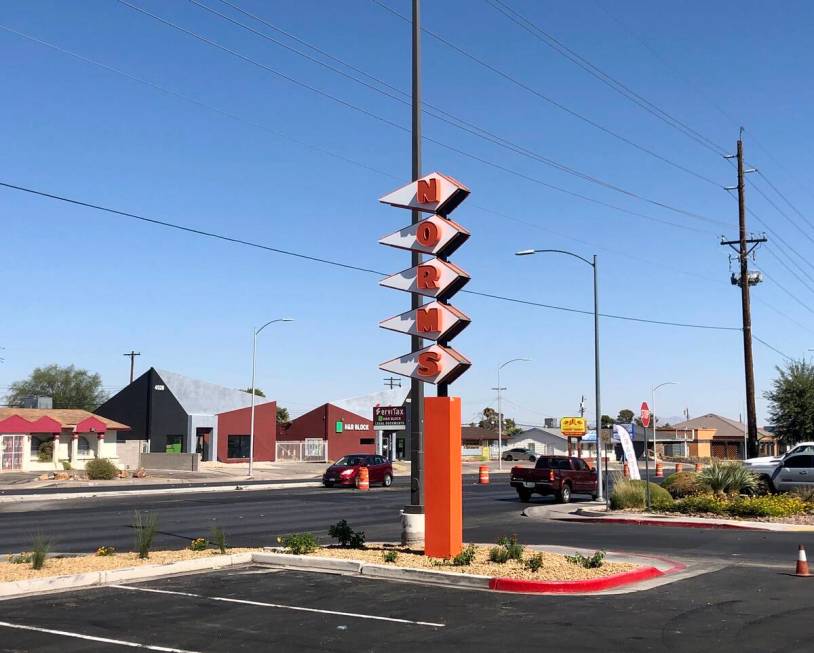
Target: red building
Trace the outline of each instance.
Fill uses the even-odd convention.
[[[333,405],[327,403],[300,416],[288,424],[278,426],[277,441],[304,441],[310,439],[327,441],[328,450],[326,458],[337,460],[345,455],[355,453],[376,453],[376,436],[373,426],[372,420]]]
[[[217,415],[217,458],[219,462],[234,463],[247,462],[249,458],[251,425],[251,407],[246,407],[222,413]],[[276,452],[276,435],[277,431],[276,410],[276,401],[270,401],[255,406],[254,446],[254,461],[274,461]]]

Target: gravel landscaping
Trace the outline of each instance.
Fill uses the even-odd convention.
[[[108,556],[87,555],[66,557],[49,557],[42,569],[34,570],[29,563],[16,564],[5,561],[0,562],[0,582],[10,582],[35,578],[69,575],[110,570],[119,568],[166,564],[186,560],[220,555],[216,550],[194,551],[186,549],[170,551],[152,551],[148,559],[139,559],[137,553],[119,553]],[[261,550],[251,549],[230,548],[227,553],[234,554]]]
[[[456,566],[449,560],[429,558],[420,553],[396,547],[387,547],[371,545],[361,549],[355,549],[336,547],[324,547],[316,550],[308,555],[355,560],[404,568],[428,569],[446,572],[517,579],[547,581],[564,581],[592,579],[622,573],[636,569],[637,565],[604,561],[601,567],[588,569],[568,561],[564,555],[547,552],[538,552],[529,548],[524,551],[523,562],[512,560],[500,564],[489,561],[489,552],[492,546],[477,545],[473,562],[467,566]],[[542,566],[536,571],[532,571],[525,566],[524,561],[539,553],[542,559]],[[384,552],[393,551],[398,553],[395,563],[385,563],[383,557]]]

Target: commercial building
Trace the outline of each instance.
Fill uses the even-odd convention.
[[[107,458],[121,467],[127,466],[119,458],[117,450],[117,439],[129,431],[128,425],[110,419],[99,417],[85,410],[71,409],[0,408],[0,472],[13,471],[54,471],[63,469],[63,462],[75,469],[83,469],[87,461],[96,458]]]
[[[497,458],[498,445],[497,441],[498,437],[497,431],[469,425],[471,426],[462,426],[461,430],[462,440],[462,447],[461,452],[463,457],[470,458]],[[507,438],[504,434],[504,447],[506,446]]]
[[[376,453],[376,433],[373,428],[373,420],[330,403],[326,403],[298,417],[287,424],[280,424],[277,433],[277,459],[295,458],[295,454],[304,460],[337,460],[343,456],[354,453]]]
[[[164,453],[199,453],[203,461],[214,460],[221,448],[218,437],[218,415],[251,406],[251,395],[247,392],[194,379],[169,371],[151,368],[103,404],[94,412],[99,415],[131,426],[125,437],[129,446],[137,452]],[[267,399],[256,397],[256,404],[269,403]]]
[[[567,439],[563,436],[559,427],[533,427],[512,435],[506,445],[508,448],[517,447],[521,447],[529,449],[538,455],[568,455],[568,446]]]
[[[656,428],[657,453],[668,456],[684,456],[741,460],[744,456],[747,427],[744,423],[711,413],[666,427]],[[779,455],[780,447],[776,437],[765,429],[759,428],[760,455]]]
[[[247,462],[250,456],[251,416],[251,407],[245,407],[217,414],[217,442],[216,449],[218,462],[235,463]],[[276,460],[277,411],[276,402],[270,401],[255,406],[253,461],[270,462]]]
[[[403,388],[399,386],[361,396],[330,401],[332,405],[349,411],[358,415],[372,417],[374,408],[387,407],[409,407],[409,388],[406,382]],[[407,408],[405,428],[392,430],[376,430],[374,436],[376,440],[376,453],[392,460],[396,459],[401,460],[410,458],[410,412]]]

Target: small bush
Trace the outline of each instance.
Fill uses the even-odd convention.
[[[227,548],[226,536],[224,531],[220,526],[216,526],[211,529],[210,540],[213,546],[218,550],[220,554],[226,554]]]
[[[805,514],[810,511],[811,505],[795,494],[768,495],[764,496],[728,497],[723,495],[705,494],[683,498],[677,501],[670,507],[670,511],[686,514],[712,514],[726,516],[746,518],[753,517],[787,517],[796,515]]]
[[[565,558],[570,563],[588,569],[598,568],[602,566],[606,555],[604,551],[597,551],[591,556],[585,556],[577,552],[573,556],[566,555]]]
[[[696,472],[678,472],[667,477],[664,481],[661,487],[668,491],[671,496],[676,499],[694,495],[703,492],[704,488],[698,481]]]
[[[89,480],[112,480],[118,476],[118,468],[109,459],[103,458],[89,460],[86,464],[85,469]]]
[[[513,559],[521,562],[523,555],[524,547],[518,543],[516,534],[513,534],[509,537],[502,537],[498,540],[497,544],[506,548],[509,559]]]
[[[463,548],[463,549],[460,553],[453,557],[452,562],[454,566],[470,566],[474,560],[476,553],[476,549],[474,545],[470,544]]]
[[[698,473],[697,479],[700,484],[716,494],[736,494],[744,492],[753,492],[757,490],[758,484],[758,476],[735,460],[725,462],[715,462]]]
[[[385,563],[396,563],[398,556],[398,552],[394,550],[387,550],[382,552],[382,558]]]
[[[676,512],[684,514],[695,514],[699,513],[719,515],[723,515],[726,507],[726,502],[725,498],[706,493],[698,495],[690,496],[677,500],[671,505],[662,509],[668,512]]]
[[[332,538],[336,539],[341,547],[359,549],[364,547],[366,537],[364,531],[356,531],[352,530],[345,519],[344,519],[329,527],[329,534]]]
[[[646,497],[645,488],[648,482],[641,480],[632,480],[626,479],[615,483],[610,498],[611,508],[615,510],[622,509],[644,509],[646,505]],[[649,482],[651,501],[651,506],[655,509],[659,510],[672,503],[672,498],[667,490],[656,484]]]
[[[39,445],[37,453],[37,458],[39,462],[50,462],[53,460],[53,456],[54,444],[53,440],[49,440]]]
[[[508,550],[503,546],[497,546],[490,549],[489,554],[489,560],[494,563],[501,564],[506,563],[510,559]]]
[[[34,537],[32,546],[31,561],[32,569],[37,570],[42,569],[45,563],[46,558],[51,546],[51,542],[41,534],[39,534]]]
[[[139,559],[147,559],[158,527],[158,516],[154,513],[146,513],[136,510],[134,513],[133,527],[135,531],[135,545]]]
[[[22,552],[18,554],[10,554],[8,557],[8,562],[11,564],[29,564],[32,559],[32,554],[27,552]]]
[[[203,551],[207,549],[208,545],[207,539],[199,537],[192,540],[188,548],[193,551]]]
[[[72,469],[71,462],[66,460],[61,461],[61,462],[63,469],[63,470],[68,471]]]
[[[528,569],[533,572],[537,572],[543,565],[543,559],[542,554],[536,553],[530,557],[526,560],[524,566]]]
[[[288,549],[292,554],[299,555],[307,554],[313,552],[317,547],[317,541],[313,534],[309,533],[297,533],[278,538],[278,542]]]
[[[810,504],[814,504],[814,487],[810,486],[806,486],[802,487],[798,487],[793,490],[791,494],[798,497],[805,502]]]
[[[116,552],[115,548],[111,546],[101,546],[96,550],[95,555],[101,557],[107,557],[114,556]]]

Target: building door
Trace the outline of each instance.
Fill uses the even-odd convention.
[[[406,458],[406,454],[405,437],[396,437],[396,459],[400,460],[404,460]]]
[[[24,443],[25,439],[25,435],[2,435],[0,438],[0,471],[22,470]]]
[[[196,429],[196,453],[201,454],[201,460],[205,462],[211,459],[211,440],[212,428],[202,428],[200,427]]]

